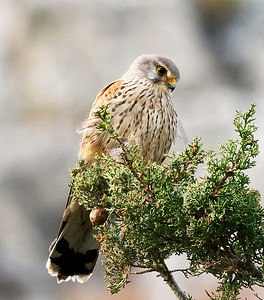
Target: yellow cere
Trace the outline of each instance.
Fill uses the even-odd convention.
[[[178,80],[176,78],[172,78],[167,81],[171,83],[176,83]]]

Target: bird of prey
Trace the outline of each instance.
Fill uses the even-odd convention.
[[[83,125],[83,136],[80,149],[80,159],[84,160],[88,166],[92,164],[96,153],[101,156],[107,154],[114,156],[120,154],[120,147],[115,140],[111,139],[107,131],[100,131],[97,126],[101,120],[95,114],[103,104],[108,106],[108,112],[113,115],[111,123],[116,132],[122,136],[127,146],[137,145],[141,156],[144,160],[161,164],[164,159],[164,155],[168,153],[176,135],[177,117],[170,95],[180,77],[178,69],[170,59],[156,55],[143,55],[135,59],[126,73],[119,79],[109,84],[100,91],[94,102],[89,116]],[[46,266],[50,274],[57,277],[58,282],[71,280],[81,282],[85,282],[91,275],[96,263],[99,251],[99,242],[94,238],[95,230],[90,220],[90,211],[72,200],[70,191],[57,237],[50,247],[50,254]]]

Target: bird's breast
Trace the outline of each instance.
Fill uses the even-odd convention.
[[[164,159],[164,155],[168,153],[175,137],[177,121],[177,115],[175,111],[168,91],[166,92],[162,89],[158,89],[150,82],[146,80],[136,80],[129,84],[124,83],[125,87],[117,97],[113,97],[108,101],[109,107],[109,112],[113,114],[112,122],[113,128],[117,131],[119,135],[123,137],[128,146],[137,145],[139,150],[139,154],[147,161],[153,162],[162,163]],[[118,153],[119,145],[108,137],[104,143],[103,152]]]
[[[140,111],[133,117],[132,127],[135,127],[130,137],[130,142],[138,145],[140,153],[146,161],[161,163],[164,159],[164,155],[168,153],[175,137],[177,121],[177,115],[170,100],[165,97],[153,97],[151,101],[145,101],[145,105],[141,105]],[[138,103],[139,107],[140,103]]]

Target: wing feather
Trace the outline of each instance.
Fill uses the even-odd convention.
[[[100,106],[109,104],[108,105],[112,106],[110,102],[113,98],[117,96],[121,87],[123,83],[123,80],[118,80],[111,83],[101,90],[93,104],[91,111],[88,118],[84,123],[82,129],[84,132],[81,144],[80,154],[81,158],[85,159],[85,161],[89,166],[93,162],[95,153],[102,155],[103,150],[108,139],[107,136],[107,132],[102,132],[97,129],[97,126],[101,120],[93,114],[98,110]]]

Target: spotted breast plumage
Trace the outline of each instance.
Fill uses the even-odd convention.
[[[118,156],[121,150],[118,143],[110,138],[109,134],[98,130],[97,126],[100,120],[94,113],[103,105],[108,105],[108,112],[113,114],[112,125],[118,134],[122,135],[127,145],[137,145],[141,156],[147,161],[154,162],[161,164],[169,150],[176,134],[177,118],[170,95],[180,77],[178,69],[170,59],[156,55],[142,55],[134,61],[127,72],[119,79],[106,86],[98,95],[93,105],[89,117],[82,125],[83,135],[80,152],[80,158],[85,160],[88,166],[93,163],[95,154],[101,155],[108,154],[112,156]],[[71,201],[71,192],[70,192],[57,238],[51,245],[49,258],[46,266],[50,274],[57,277],[58,282],[67,281],[71,279],[83,282],[89,278],[93,271],[98,255],[99,243],[93,236],[96,232],[93,228],[90,219],[90,212],[76,202]]]

